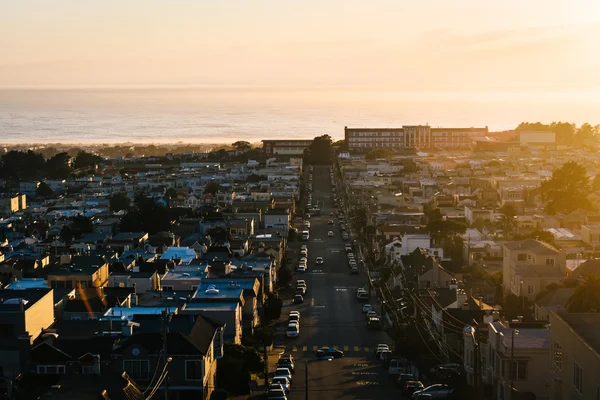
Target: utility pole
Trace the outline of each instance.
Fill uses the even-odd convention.
[[[308,376],[309,378],[308,369],[308,360],[306,360],[305,363],[305,400],[309,400],[309,392],[308,390],[309,386],[308,381],[309,383]]]
[[[264,380],[265,388],[268,388],[268,351],[266,341],[264,344],[263,342],[263,347],[264,355],[263,353],[264,361]],[[263,294],[262,299],[262,303],[261,307],[262,315],[261,323],[263,330],[266,324],[265,303],[265,299]],[[263,291],[264,289],[264,283],[263,285]]]
[[[168,322],[169,324],[170,316],[168,308],[165,308],[162,314],[162,323],[161,330],[163,342],[163,360],[165,367],[164,390],[165,400],[168,400],[168,381],[169,379],[168,374],[169,372],[167,366],[168,361],[167,350]]]

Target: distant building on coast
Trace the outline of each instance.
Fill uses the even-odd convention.
[[[349,151],[358,152],[366,152],[374,148],[410,149],[445,148],[455,148],[470,147],[474,140],[484,138],[488,135],[488,128],[445,128],[441,127],[437,128],[433,128],[428,125],[407,125],[400,128],[351,128],[345,127],[345,140],[348,146]]]
[[[305,149],[309,147],[313,140],[309,139],[279,140],[262,140],[263,145],[263,149],[267,155],[276,155],[289,156],[302,155]]]

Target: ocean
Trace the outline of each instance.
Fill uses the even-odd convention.
[[[571,121],[579,123],[598,116],[599,94],[510,92],[410,91],[358,88],[312,88],[232,86],[195,86],[189,87],[69,88],[0,88],[0,144],[33,143],[86,143],[90,144],[115,143],[231,143],[237,140],[246,140],[253,143],[266,139],[310,138],[327,133],[335,139],[343,139],[344,127],[391,127],[414,124],[461,127],[489,126],[490,130],[512,129],[522,121]]]

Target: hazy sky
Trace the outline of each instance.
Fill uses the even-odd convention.
[[[594,0],[335,0],[301,1],[285,0],[0,0],[0,85],[205,84],[245,84],[311,86],[328,85],[392,87],[400,89],[446,89],[472,91],[492,88],[500,90],[517,88],[535,92],[543,90],[598,93],[600,86],[600,0]]]

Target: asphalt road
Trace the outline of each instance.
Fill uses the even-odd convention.
[[[308,270],[305,274],[294,273],[294,279],[305,279],[308,289],[303,305],[285,305],[281,313],[286,316],[291,309],[301,311],[300,335],[296,339],[285,339],[286,352],[291,353],[297,361],[292,388],[288,398],[293,400],[302,399],[383,399],[400,398],[400,392],[393,382],[388,381],[387,372],[373,354],[378,343],[391,343],[385,331],[367,330],[361,303],[356,300],[356,289],[367,285],[366,275],[351,275],[349,269],[337,217],[330,217],[329,213],[334,210],[331,198],[332,191],[328,166],[315,166],[313,174],[313,204],[322,205],[322,216],[311,218],[310,240],[306,242],[298,241],[289,244],[293,248],[308,244]],[[317,359],[314,354],[316,349],[323,346],[333,346],[345,352],[345,357],[328,361]],[[380,304],[373,296],[370,302],[379,314],[381,310]],[[324,264],[317,266],[314,259],[319,256],[324,257]],[[334,219],[335,225],[328,225],[328,219]],[[334,233],[334,238],[326,235],[331,229]],[[308,367],[308,386],[304,377]]]

